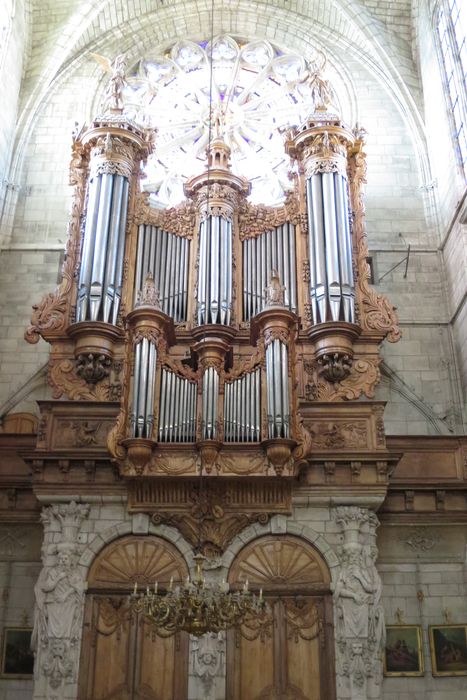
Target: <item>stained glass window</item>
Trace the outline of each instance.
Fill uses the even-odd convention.
[[[438,13],[438,20],[437,27],[443,59],[448,98],[453,118],[454,136],[460,163],[467,180],[467,91],[466,87],[467,75],[467,6],[464,0],[447,0],[441,4]]]
[[[206,150],[210,130],[218,129],[232,151],[231,161],[234,173],[247,177],[252,185],[251,202],[277,205],[283,201],[286,190],[292,185],[288,176],[290,164],[284,150],[284,129],[299,124],[313,111],[313,102],[305,79],[313,65],[297,55],[283,53],[266,41],[243,42],[226,35],[214,38],[212,46],[207,42],[180,41],[162,56],[149,56],[140,62],[125,95],[126,113],[138,121],[157,128],[156,153],[148,162],[144,187],[152,192],[151,199],[156,206],[172,206],[183,199],[183,184],[187,178],[202,172],[206,166]]]

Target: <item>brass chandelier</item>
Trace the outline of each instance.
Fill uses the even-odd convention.
[[[153,589],[149,587],[139,593],[136,582],[132,596],[132,607],[135,612],[140,613],[153,625],[158,636],[169,637],[182,630],[198,637],[210,632],[217,632],[240,625],[250,619],[262,618],[268,616],[268,607],[260,590],[259,597],[250,592],[247,580],[241,590],[229,591],[229,585],[226,581],[216,584],[206,582],[202,569],[203,555],[198,554],[194,557],[196,565],[193,579],[188,576],[184,584],[174,585],[172,578],[167,590],[160,590],[157,581]]]

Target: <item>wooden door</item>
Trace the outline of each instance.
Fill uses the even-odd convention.
[[[167,638],[158,637],[147,621],[130,610],[128,596],[92,594],[87,601],[83,641],[83,653],[81,663],[81,696],[83,700],[186,700],[188,635],[178,635]]]
[[[80,666],[80,700],[186,700],[188,683],[188,634],[182,634],[163,638],[157,635],[154,629],[144,616],[135,614],[131,609],[129,595],[135,581],[144,586],[153,584],[156,580],[164,586],[172,576],[175,582],[183,580],[187,574],[186,565],[173,545],[154,537],[131,537],[122,538],[103,550],[90,569],[87,594]]]
[[[251,621],[227,635],[227,700],[333,700],[335,696],[332,621],[332,606],[327,568],[317,552],[311,546],[295,537],[262,538],[243,549],[232,566],[230,578],[231,584],[248,579],[253,589],[262,587],[272,613],[265,621]]]

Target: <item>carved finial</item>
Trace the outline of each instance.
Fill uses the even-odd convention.
[[[271,272],[270,285],[265,289],[266,301],[266,306],[285,306],[284,295],[285,287],[280,284],[280,280],[279,275],[277,270],[273,269]]]
[[[155,285],[153,276],[151,272],[148,271],[142,291],[138,292],[136,306],[151,306],[159,310],[161,309],[160,300],[160,295]]]

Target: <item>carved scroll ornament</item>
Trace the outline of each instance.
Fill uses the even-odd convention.
[[[78,375],[75,363],[70,359],[65,359],[61,360],[50,360],[49,367],[48,381],[53,390],[51,395],[56,399],[60,398],[65,394],[70,400],[82,400],[105,401],[111,399],[111,391],[109,379],[110,371],[106,376],[106,381],[95,384],[89,383],[83,378]]]
[[[356,297],[360,312],[359,322],[364,331],[381,333],[389,342],[397,342],[401,336],[395,309],[384,295],[378,293],[369,285],[370,271],[367,261],[368,255],[367,235],[365,225],[365,207],[363,199],[363,187],[366,182],[367,167],[365,154],[362,150],[358,150],[352,154],[349,165],[350,187],[350,193],[354,216],[353,227],[358,275],[356,281]]]
[[[311,362],[305,362],[305,372],[311,377],[305,387],[305,392],[307,400],[328,401],[353,400],[357,399],[363,394],[369,398],[373,398],[376,386],[380,379],[379,365],[382,359],[377,356],[363,357],[354,359],[349,375],[339,383],[330,382],[322,375],[322,367],[317,361]]]
[[[74,186],[67,236],[64,261],[62,269],[62,281],[55,291],[46,295],[39,304],[34,305],[30,325],[24,335],[26,341],[32,344],[37,343],[42,335],[45,339],[49,333],[57,334],[63,332],[69,323],[70,305],[70,293],[72,289],[74,276],[79,254],[81,231],[81,215],[84,205],[88,164],[88,151],[76,137],[72,145],[72,157],[70,167],[70,185]]]

